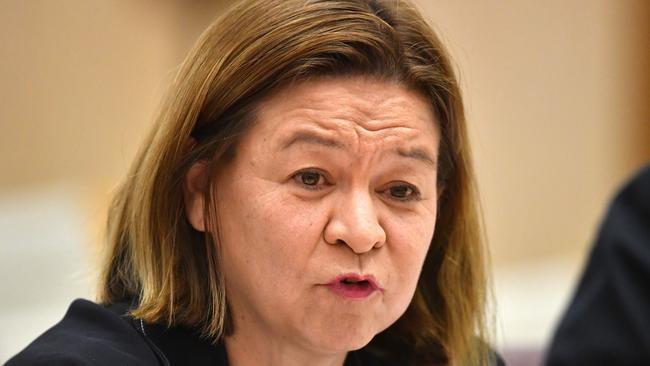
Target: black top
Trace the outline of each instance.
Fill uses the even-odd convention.
[[[607,215],[601,226],[596,243],[592,250],[587,266],[570,306],[557,330],[548,353],[546,365],[551,366],[578,365],[650,365],[650,166],[646,166],[617,196],[611,204]]]
[[[129,309],[129,303],[120,303],[108,306],[102,306],[89,301],[80,299],[73,302],[62,320],[35,340],[24,350],[7,362],[4,366],[90,366],[174,366],[181,365],[204,366],[228,366],[228,360],[225,346],[221,344],[215,346],[189,329],[181,327],[167,328],[161,325],[146,323],[127,314]],[[344,366],[395,366],[395,364],[378,358],[365,349],[348,352]],[[502,359],[496,354],[496,366],[504,366]]]
[[[132,366],[168,366],[172,365],[215,366],[228,366],[226,350],[223,344],[215,346],[189,329],[181,327],[168,328],[155,324],[148,324],[139,319],[127,315],[129,304],[119,303],[105,307],[86,300],[75,300],[62,320],[35,340],[24,350],[7,362],[5,366],[64,366],[115,366],[119,365]],[[393,364],[378,359],[362,348],[348,354],[344,366],[389,366]]]

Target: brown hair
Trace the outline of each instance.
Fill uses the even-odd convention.
[[[211,236],[192,229],[185,216],[183,194],[184,176],[191,165],[200,160],[210,161],[209,180],[220,164],[235,155],[237,142],[255,120],[255,107],[265,95],[290,82],[328,76],[365,75],[402,83],[419,91],[430,100],[438,121],[441,134],[438,176],[441,191],[435,232],[412,302],[404,315],[394,324],[374,338],[368,347],[377,353],[414,363],[433,363],[455,365],[487,363],[486,290],[486,265],[461,95],[448,57],[441,43],[416,9],[405,0],[250,0],[240,2],[207,29],[182,65],[156,121],[111,205],[108,223],[108,253],[101,278],[99,300],[106,304],[138,297],[139,304],[132,314],[148,321],[193,327],[217,342],[227,331],[227,305],[219,263],[218,217],[212,180],[206,186],[206,225],[215,224]]]

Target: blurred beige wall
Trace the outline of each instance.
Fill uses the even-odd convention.
[[[103,1],[68,0],[0,0],[0,81],[0,98],[3,107],[0,111],[0,192],[64,181],[75,185],[90,216],[85,230],[93,242],[100,240],[109,193],[126,171],[151,122],[153,114],[174,74],[176,68],[201,32],[232,0],[195,0],[188,2],[171,0]]]
[[[547,335],[581,267],[602,213],[615,188],[650,156],[650,57],[647,39],[650,34],[650,2],[643,0],[577,0],[563,1],[506,0],[492,1],[418,0],[418,4],[444,40],[458,66],[465,95],[488,234],[496,272],[497,300],[508,311],[502,316],[505,345],[531,344],[539,346]],[[0,198],[0,211],[4,201],[21,208],[15,197],[47,197],[34,194],[54,185],[67,188],[50,192],[68,192],[80,215],[81,245],[88,249],[98,242],[111,187],[124,175],[173,72],[202,30],[230,1],[174,1],[0,0]],[[529,304],[544,306],[530,291],[536,288],[551,292],[553,303],[532,312]],[[31,266],[1,255],[0,266]],[[531,328],[535,317],[542,318],[544,333]],[[7,234],[0,231],[2,246],[12,246]],[[2,279],[6,288],[22,285]],[[48,324],[40,324],[34,331],[45,328]],[[0,336],[0,363],[3,356]],[[5,301],[0,298],[0,312]]]
[[[486,219],[496,265],[518,260],[533,260],[556,255],[582,255],[608,198],[623,179],[650,157],[650,45],[650,2],[643,0],[501,1],[422,1],[421,5],[449,45],[460,69],[474,141],[479,178],[484,195]]]
[[[150,122],[151,115],[176,67],[201,31],[229,1],[93,1],[71,0],[52,1],[42,0],[3,0],[0,4],[0,40],[2,56],[0,69],[2,108],[0,114],[2,133],[0,137],[0,187],[21,186],[61,179],[76,179],[97,182],[113,181],[122,175]]]

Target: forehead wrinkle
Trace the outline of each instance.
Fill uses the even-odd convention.
[[[356,98],[350,103],[349,94],[326,88],[319,91],[318,95],[302,94],[297,100],[291,97],[282,98],[285,109],[290,109],[292,114],[300,114],[305,113],[311,121],[317,122],[322,121],[336,121],[353,122],[369,131],[379,130],[396,125],[407,126],[413,126],[414,119],[432,127],[436,127],[435,117],[431,107],[424,97],[415,92],[410,90],[405,91],[417,100],[406,99],[404,95],[384,94],[378,94],[364,90],[363,98]],[[420,111],[418,105],[424,99],[425,109]]]
[[[377,131],[398,125],[406,127],[411,124],[404,116],[412,116],[427,123],[435,123],[433,114],[424,116],[420,114],[413,116],[414,109],[412,103],[401,96],[390,95],[386,98],[369,94],[366,99],[356,99],[354,104],[350,104],[348,98],[336,93],[330,96],[327,90],[324,95],[319,95],[318,97],[306,96],[301,106],[295,110],[307,112],[314,121],[324,120],[352,122],[368,131]]]
[[[385,127],[379,130],[367,130],[360,126],[356,126],[355,131],[357,135],[360,149],[364,147],[366,152],[372,152],[372,156],[378,153],[380,157],[386,153],[391,153],[397,156],[417,161],[437,170],[437,155],[430,149],[437,150],[437,146],[431,146],[431,149],[427,148],[428,144],[423,145],[419,140],[423,132],[416,128],[401,126],[393,126]]]
[[[325,131],[343,132],[345,135],[354,134],[357,141],[361,141],[362,138],[371,139],[390,137],[407,137],[411,139],[420,135],[425,131],[413,126],[412,119],[405,116],[399,113],[395,113],[391,116],[387,112],[383,118],[371,118],[368,116],[361,115],[357,112],[343,111],[341,109],[300,107],[300,110],[296,110],[296,114],[306,113],[308,118],[299,118],[306,122],[313,123],[314,126]],[[436,127],[432,122],[424,120],[425,125],[435,129]],[[414,118],[420,120],[419,115]]]
[[[292,146],[301,144],[314,145],[346,151],[350,150],[348,134],[346,132],[351,129],[344,123],[331,118],[323,117],[319,110],[308,106],[300,106],[302,107],[292,109],[285,114],[285,127],[288,123],[289,128],[281,128],[275,131],[280,133],[274,139],[275,151],[279,152],[287,150]]]
[[[343,147],[357,155],[367,149],[374,151],[397,139],[406,142],[431,132],[437,141],[437,128],[436,119],[431,109],[421,110],[409,100],[399,95],[389,95],[385,97],[368,92],[363,99],[355,98],[353,103],[341,93],[331,89],[321,89],[317,96],[307,93],[300,93],[298,98],[287,96],[279,97],[280,105],[275,105],[281,109],[275,111],[275,118],[284,113],[284,120],[294,127],[278,141],[287,141],[296,130],[312,131],[316,134],[328,138],[316,138],[312,136],[293,136],[302,142],[307,142],[329,147]],[[401,154],[396,151],[397,155],[414,158],[435,165],[435,159],[423,151],[413,151],[404,144]]]

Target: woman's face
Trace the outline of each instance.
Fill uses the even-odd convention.
[[[235,331],[250,329],[320,352],[339,352],[360,348],[401,316],[411,301],[434,230],[437,204],[436,163],[439,135],[431,108],[423,96],[399,84],[357,77],[324,79],[289,86],[267,98],[260,104],[255,125],[242,137],[235,159],[218,173],[216,180],[221,236],[221,251],[227,298],[233,316]]]

